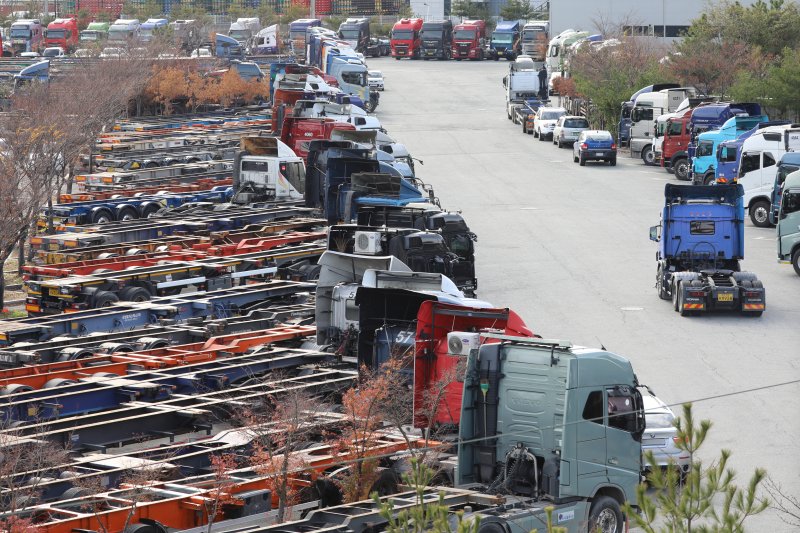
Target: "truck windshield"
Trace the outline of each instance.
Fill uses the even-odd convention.
[[[90,30],[88,31],[84,31],[80,32],[80,40],[83,41],[94,41],[98,40],[99,36],[99,32],[98,32]]]
[[[303,162],[282,162],[279,167],[281,175],[300,193],[303,194],[305,186],[305,168]]]
[[[353,84],[361,86],[367,86],[366,73],[364,72],[342,72],[342,80],[346,83]]]
[[[680,122],[668,121],[667,136],[677,136],[681,135],[682,131],[682,123]]]
[[[785,192],[782,197],[781,208],[782,217],[783,216],[800,211],[800,191],[794,190]]]
[[[476,30],[466,30],[463,29],[454,31],[454,39],[464,39],[471,40],[475,38],[476,34]]]
[[[110,29],[108,33],[108,41],[124,41],[130,36],[130,32],[126,29]]]
[[[776,176],[776,180],[778,185],[782,186],[787,176],[792,173],[800,169],[798,166],[782,164],[783,165],[779,165],[778,170]]]
[[[26,28],[13,28],[12,26],[11,33],[11,38],[23,38],[25,39],[30,38],[31,34],[30,30]]]
[[[696,152],[696,156],[699,157],[709,156],[713,154],[713,141],[699,141]]]
[[[61,29],[51,29],[53,30],[48,29],[46,37],[49,39],[63,39],[65,36],[65,30]]]
[[[152,37],[153,35],[153,29],[141,29],[139,34],[140,38],[147,39]]]
[[[392,39],[399,40],[413,40],[413,31],[409,30],[394,30],[392,33]]]
[[[422,39],[440,39],[442,36],[442,29],[423,29],[420,34]]]
[[[531,42],[536,40],[540,34],[542,36],[542,29],[538,28],[536,29],[529,29],[524,31],[522,37],[523,41],[527,42]]]
[[[231,30],[228,36],[238,41],[245,40],[249,39],[250,35],[250,32],[246,30]]]
[[[306,29],[304,28],[302,29],[296,29],[290,30],[290,37],[291,39],[295,39],[304,38],[306,34]]]
[[[718,151],[718,160],[722,162],[733,162],[736,160],[737,150],[736,146],[728,146],[722,145]]]
[[[509,33],[499,33],[495,32],[492,36],[492,42],[500,44],[511,44],[513,41],[513,35]]]
[[[356,40],[360,38],[360,31],[357,29],[344,29],[339,31],[343,39],[348,40]]]

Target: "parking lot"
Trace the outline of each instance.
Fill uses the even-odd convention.
[[[755,228],[747,219],[744,269],[756,273],[766,289],[767,309],[760,319],[725,313],[682,318],[668,302],[660,300],[655,291],[656,245],[648,239],[649,227],[658,224],[665,183],[677,181],[661,169],[647,166],[620,153],[616,167],[590,162],[584,168],[572,162],[571,151],[526,135],[506,117],[501,79],[509,67],[505,61],[466,62],[412,61],[385,58],[369,60],[370,68],[383,70],[386,86],[377,113],[384,126],[422,162],[416,173],[435,187],[446,208],[462,211],[472,230],[478,234],[478,297],[517,311],[537,334],[589,346],[603,346],[632,360],[640,382],[648,385],[678,413],[682,402],[695,401],[696,418],[711,418],[715,424],[702,456],[712,460],[721,448],[730,448],[740,484],[744,484],[755,467],[763,467],[790,494],[800,494],[800,461],[792,448],[800,432],[800,416],[796,413],[800,383],[778,385],[800,379],[800,280],[791,267],[776,262],[774,230]],[[768,511],[748,524],[751,531],[783,530],[787,527],[773,510]]]

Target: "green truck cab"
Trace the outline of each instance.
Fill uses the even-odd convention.
[[[90,22],[85,30],[80,31],[79,38],[79,42],[84,43],[91,43],[103,41],[107,38],[110,25],[108,22]]]
[[[791,263],[796,273],[800,276],[800,171],[795,171],[787,176],[784,182],[777,224],[777,232],[778,260],[782,263]]]
[[[572,532],[600,529],[604,531],[623,531],[625,520],[620,508],[626,500],[636,507],[636,487],[641,481],[641,438],[645,425],[642,399],[631,363],[622,357],[600,349],[577,348],[566,342],[498,335],[468,356],[464,388],[455,485],[498,494],[510,494],[527,500],[526,504],[508,510],[502,521],[519,531],[541,530],[546,523],[545,507],[554,506],[553,523]],[[492,516],[483,516],[481,526],[492,520]]]

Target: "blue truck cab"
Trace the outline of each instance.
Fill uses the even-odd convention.
[[[709,185],[714,183],[716,179],[717,148],[721,142],[736,140],[740,135],[753,129],[759,123],[768,121],[766,115],[758,115],[756,116],[737,116],[729,119],[718,129],[702,132],[697,137],[695,154],[692,160],[692,173],[695,184]]]
[[[665,204],[661,217],[661,225],[650,227],[650,239],[658,242],[656,287],[660,298],[672,300],[673,308],[683,316],[713,310],[738,311],[745,315],[760,316],[765,308],[765,292],[762,284],[754,274],[740,271],[739,263],[744,257],[744,188],[737,184],[698,186],[667,184],[665,188]]]
[[[503,57],[513,62],[521,51],[521,25],[519,21],[503,21],[497,23],[496,27],[491,37],[489,53],[489,57],[495,60]]]
[[[152,18],[146,20],[139,28],[138,38],[140,42],[150,42],[161,32],[165,32],[169,25],[169,20],[164,18]]]

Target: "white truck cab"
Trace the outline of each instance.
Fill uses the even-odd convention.
[[[771,208],[771,201],[777,168],[776,164],[787,151],[800,151],[800,129],[791,125],[782,125],[763,128],[746,139],[740,148],[739,165],[736,182],[744,187],[744,205],[748,210],[751,221],[757,227],[770,227],[769,215]]]

